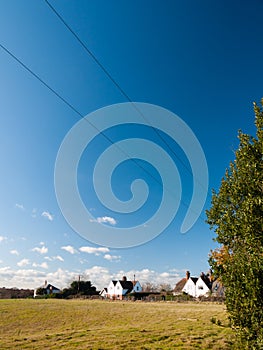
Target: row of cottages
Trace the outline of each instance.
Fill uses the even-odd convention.
[[[201,273],[200,277],[191,277],[189,271],[186,272],[186,277],[179,281],[176,285],[174,289],[173,294],[176,295],[183,293],[185,293],[194,297],[207,296],[212,293],[213,282],[210,274],[205,275],[204,273]]]
[[[133,281],[128,281],[126,277],[127,276],[123,276],[122,280],[113,280],[110,282],[108,287],[103,289],[100,293],[100,295],[104,298],[123,300],[128,294],[133,293],[138,293],[142,292],[142,287],[140,283],[140,282],[135,280],[135,275]]]

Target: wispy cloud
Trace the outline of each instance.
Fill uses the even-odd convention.
[[[64,262],[64,259],[60,256],[59,255],[51,257],[47,256],[43,258],[49,261],[53,261],[57,260],[63,262]]]
[[[46,254],[48,252],[48,248],[43,245],[40,247],[35,247],[31,250],[34,252],[37,252],[41,254]]]
[[[58,255],[53,257],[54,260],[58,260],[62,262],[64,262],[64,259],[60,256]]]
[[[79,251],[90,254],[95,254],[97,256],[101,254],[102,253],[108,253],[110,251],[109,248],[105,247],[96,247],[84,246],[79,248]]]
[[[15,206],[16,208],[21,210],[24,211],[25,209],[23,205],[21,204],[16,203]]]
[[[113,226],[117,224],[117,221],[112,217],[104,216],[102,217],[98,217],[95,219],[90,219],[90,222],[105,223],[109,224]]]
[[[69,245],[67,246],[62,246],[61,249],[66,251],[70,253],[70,254],[74,254],[77,253],[77,250],[73,247]]]
[[[47,211],[43,211],[41,215],[42,217],[46,218],[50,221],[53,221],[54,217],[51,213]]]
[[[34,267],[40,267],[46,269],[48,269],[48,264],[45,262],[44,262],[40,264],[34,263],[31,265]]]
[[[19,253],[17,250],[13,249],[14,250],[10,250],[10,254],[15,255],[17,255],[18,257]]]
[[[23,259],[17,263],[17,266],[22,267],[29,265],[30,263],[29,259]]]
[[[44,259],[49,261],[53,261],[53,259],[51,257],[47,256],[45,256]]]
[[[1,236],[0,237],[0,243],[7,239],[7,237]]]
[[[113,255],[109,254],[105,254],[104,256],[104,260],[105,259],[109,261],[120,261],[121,257],[122,256]]]

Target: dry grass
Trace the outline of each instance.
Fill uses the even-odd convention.
[[[203,349],[228,349],[232,334],[230,329],[226,326],[227,320],[224,305],[212,303],[193,303],[159,302],[153,303],[131,302],[114,302],[94,300],[59,300],[55,299],[39,300],[0,300],[0,349],[117,349]],[[219,319],[222,323],[221,327],[212,323],[211,318]]]

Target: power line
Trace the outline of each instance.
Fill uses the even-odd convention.
[[[109,142],[120,151],[130,160],[134,163],[160,185],[163,186],[165,185],[161,182],[144,167],[136,161],[136,159],[130,157],[128,153],[127,153],[120,147],[109,138],[105,133],[100,130],[91,122],[80,112],[70,103],[62,96],[56,91],[48,84],[37,74],[24,63],[14,54],[3,45],[0,42],[0,47],[19,64],[28,72],[33,76],[43,85],[49,90],[72,110],[87,122],[91,126],[101,135]],[[189,206],[182,199],[181,202],[184,206],[188,208]],[[171,195],[173,196],[173,193],[169,190],[171,189],[166,188],[170,194]],[[206,220],[203,217],[202,220]]]
[[[132,104],[135,109],[147,123],[152,129],[154,132],[168,148],[172,153],[179,161],[184,168],[192,175],[191,171],[188,167],[174,151],[167,142],[162,136],[157,129],[153,126],[152,126],[150,122],[140,110],[134,103],[132,99],[129,96],[121,87],[118,83],[105,67],[96,56],[87,46],[80,38],[65,20],[58,12],[50,3],[48,0],[44,0],[49,7],[53,12],[65,26],[71,33],[74,37],[80,44],[88,54],[97,64],[107,76],[117,88],[126,99]],[[201,187],[206,190],[202,184],[197,178],[198,183]]]
[[[79,37],[67,23],[63,18],[50,3],[48,0],[44,0],[46,3],[50,8],[56,15],[67,28],[72,34],[75,38],[81,45],[85,50],[93,59],[99,66],[112,82],[127,100],[132,103],[132,101],[130,98],[121,87],[117,82],[93,53]]]
[[[49,85],[38,75],[35,73],[25,64],[15,55],[13,53],[0,43],[0,47],[16,61],[26,70],[32,75],[39,81],[54,94],[71,109],[83,119],[91,126],[101,135],[109,142],[121,151],[128,159],[132,161],[140,168],[153,178],[159,185],[162,185],[159,180],[154,177],[149,171],[139,164],[138,163],[135,159],[130,157],[124,150],[115,143],[103,132],[99,129],[91,122],[81,113],[70,103],[57,92]]]
[[[0,47],[16,61],[26,70],[38,80],[47,88],[53,93],[69,107],[76,113],[81,117],[83,118],[83,115],[76,109],[66,100],[49,85],[41,78],[35,73],[27,66],[16,56],[4,46],[0,43]]]

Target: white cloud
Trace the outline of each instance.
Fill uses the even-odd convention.
[[[44,262],[40,264],[34,263],[31,265],[34,267],[40,267],[46,269],[48,269],[48,264],[45,262]]]
[[[116,226],[117,222],[114,218],[106,216],[102,217],[97,217],[96,219],[90,220],[90,222],[105,223],[107,223],[114,226],[115,224]]]
[[[61,256],[57,255],[58,256],[49,257],[47,256],[43,258],[47,260],[50,261],[58,260],[62,262],[65,260],[61,257]]]
[[[94,266],[90,268],[85,270],[84,273],[95,287],[99,290],[105,288],[103,287],[108,287],[108,286],[110,282],[113,278],[113,276],[107,268],[100,266]]]
[[[12,269],[8,266],[0,268],[0,276],[1,286],[5,286],[7,288],[17,287],[18,288],[29,288],[33,289],[43,285],[45,280],[59,288],[63,288],[67,286],[74,278],[77,278],[77,273],[65,270],[59,269],[57,271],[49,272],[41,270],[35,269],[20,269],[16,270]]]
[[[54,260],[50,257],[46,256],[45,256],[44,259],[50,261]]]
[[[79,251],[90,254],[94,254],[98,256],[99,255],[102,253],[108,253],[110,250],[106,247],[96,247],[84,246],[79,248]]]
[[[52,258],[55,260],[58,260],[62,262],[65,260],[60,256],[58,255]]]
[[[23,211],[25,210],[24,206],[21,204],[16,203],[15,206],[17,208]]]
[[[109,261],[120,261],[121,257],[121,256],[112,255],[108,254],[105,254],[104,256],[104,260],[105,259]]]
[[[36,247],[32,249],[32,251],[37,252],[41,254],[46,254],[48,252],[48,248],[44,246],[40,246],[42,247]]]
[[[61,249],[66,251],[70,253],[71,254],[73,254],[77,253],[76,249],[73,247],[69,245],[67,246],[62,246]]]
[[[160,272],[153,270],[148,269],[146,268],[147,269],[126,271],[127,272],[121,271],[119,272],[118,277],[119,278],[124,275],[131,279],[133,279],[134,274],[137,281],[138,279],[142,285],[143,284],[147,282],[148,282],[152,283],[156,285],[161,284],[170,284],[173,288],[178,281],[182,278],[179,273],[174,273],[174,271],[165,271],[160,273]]]
[[[20,267],[22,267],[28,265],[29,265],[30,261],[29,263],[29,259],[23,259],[16,264]]]
[[[7,239],[7,237],[1,236],[0,237],[0,243]]]
[[[46,218],[50,221],[53,221],[54,217],[52,214],[47,211],[43,211],[45,212],[42,212],[41,216],[45,217]]]
[[[147,268],[139,270],[125,270],[113,271],[103,266],[95,266],[82,270],[69,270],[60,268],[56,270],[46,270],[47,263],[38,264],[36,263],[30,268],[23,268],[31,263],[28,259],[24,259],[19,262],[20,269],[13,269],[9,266],[0,267],[0,286],[10,287],[27,288],[31,288],[33,289],[43,285],[45,280],[57,287],[62,289],[68,286],[72,281],[77,279],[80,274],[84,280],[89,280],[99,290],[105,287],[107,287],[112,279],[122,279],[123,276],[127,276],[128,280],[133,280],[134,276],[142,284],[149,282],[155,285],[162,284],[170,284],[172,288],[183,276],[184,278],[185,271],[174,269],[159,272]]]
[[[13,249],[14,250],[10,250],[10,254],[17,255],[19,255],[19,252],[17,250]]]

